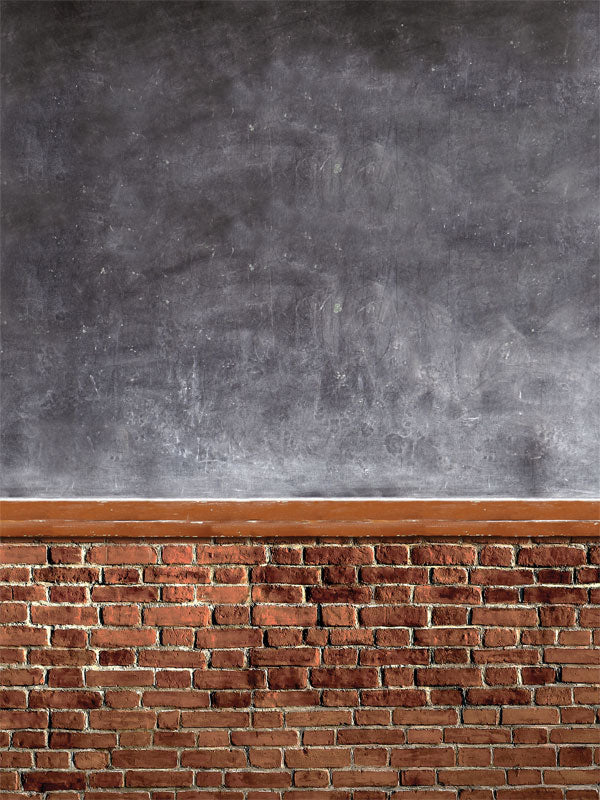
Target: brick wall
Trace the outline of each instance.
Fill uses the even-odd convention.
[[[356,542],[199,543],[56,545],[6,544],[0,548],[0,685],[0,786],[3,800],[46,794],[52,800],[149,800],[243,800],[387,800],[597,800],[600,777],[599,681],[600,609],[600,546],[579,544],[370,543]]]

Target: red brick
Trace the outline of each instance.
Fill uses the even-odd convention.
[[[121,545],[98,545],[91,547],[87,555],[87,562],[105,565],[138,564],[151,564],[156,563],[157,557],[155,549],[147,545],[129,544]]]
[[[313,668],[311,674],[311,682],[314,687],[345,688],[355,688],[373,687],[377,685],[378,681],[378,671],[373,668],[341,668],[333,667],[331,668]]]
[[[104,628],[90,631],[90,643],[92,647],[108,647],[112,648],[121,647],[142,647],[151,645],[156,643],[157,638],[157,634],[156,630],[152,628],[128,629],[123,630],[111,628]]]
[[[404,545],[378,545],[375,549],[375,558],[379,563],[390,564],[408,564],[408,547]]]
[[[580,583],[600,583],[600,569],[596,567],[597,568],[588,567],[584,567],[576,570],[577,580]]]
[[[309,567],[267,566],[256,567],[251,570],[251,580],[255,583],[280,584],[317,584],[320,580],[319,568]]]
[[[240,603],[245,603],[249,598],[250,594],[250,590],[248,586],[198,586],[196,588],[196,599],[198,602],[231,604]]]
[[[44,675],[43,670],[36,668],[18,668],[14,669],[0,669],[0,685],[9,686],[26,686],[40,684],[44,682]]]
[[[278,772],[274,771],[264,772],[254,770],[226,773],[225,776],[225,785],[228,787],[259,788],[261,789],[286,787],[291,785],[291,775],[286,772]]]
[[[562,667],[562,681],[566,683],[583,683],[598,684],[600,677],[600,670],[596,667]]]
[[[431,617],[432,625],[464,625],[467,623],[468,609],[463,607],[442,606],[440,607],[433,607]]]
[[[535,547],[525,547],[520,550],[517,557],[517,563],[526,566],[579,566],[585,563],[585,552],[583,549],[565,546],[537,546]]]
[[[26,772],[23,776],[23,787],[25,791],[34,792],[45,792],[64,789],[81,790],[85,788],[85,775],[83,772],[65,771],[42,771],[40,772]]]
[[[287,767],[295,769],[326,768],[349,766],[350,762],[351,754],[349,750],[336,748],[328,748],[324,749],[314,748],[305,748],[303,749],[287,749],[285,753],[285,763]]]
[[[302,586],[296,585],[272,585],[263,584],[252,587],[252,600],[256,603],[275,603],[298,604],[302,603],[304,599],[304,592]]]
[[[99,670],[91,669],[86,672],[86,681],[88,686],[115,686],[119,687],[140,686],[151,686],[154,681],[154,673],[150,670],[129,669],[115,670]]]
[[[525,685],[542,685],[548,683],[555,683],[556,675],[554,668],[537,668],[533,667],[529,668],[523,667],[521,671],[522,683]]]
[[[275,649],[262,649],[252,650],[250,654],[250,661],[253,666],[313,666],[319,663],[319,652],[314,648],[302,647],[298,648],[279,647]]]
[[[155,716],[154,712],[148,711],[112,711],[96,710],[90,712],[89,722],[91,729],[104,730],[119,730],[150,729],[154,727],[155,721]]]
[[[569,627],[575,624],[575,609],[569,608],[550,608],[540,608],[540,624],[545,627]]]
[[[398,773],[390,770],[373,771],[367,770],[355,770],[333,771],[332,776],[332,783],[334,787],[384,786],[389,787],[398,785]]]
[[[193,780],[193,772],[186,770],[173,770],[169,771],[155,770],[134,770],[126,772],[125,784],[129,787],[148,787],[152,788],[161,787],[187,787],[192,786]]]
[[[83,673],[80,668],[70,667],[64,668],[56,668],[48,670],[47,677],[47,683],[50,687],[73,688],[83,687]]]
[[[556,750],[552,747],[513,747],[507,748],[494,748],[494,766],[511,767],[548,766],[556,766]]]
[[[140,609],[136,606],[105,606],[102,611],[102,620],[104,624],[118,626],[138,626],[141,622]]]
[[[88,598],[88,588],[84,586],[51,586],[49,590],[49,598],[51,602],[60,604],[67,603],[85,603]],[[46,600],[45,597],[40,599]]]
[[[475,564],[476,558],[476,550],[473,546],[451,545],[416,545],[411,548],[411,558],[413,564],[452,565],[470,565]]]
[[[427,612],[425,608],[419,608],[412,606],[396,606],[392,607],[373,607],[360,609],[359,614],[361,625],[389,627],[395,626],[400,627],[418,627],[427,625]]]
[[[499,769],[478,769],[474,770],[462,769],[457,769],[453,770],[440,770],[438,773],[438,780],[440,784],[445,785],[459,786],[468,785],[500,786],[504,784],[505,780],[503,771]]]
[[[102,696],[99,692],[91,691],[72,691],[50,690],[33,690],[29,696],[29,708],[57,708],[80,709],[91,709],[98,708],[102,703]]]
[[[356,609],[346,606],[337,606],[323,606],[322,611],[323,626],[354,626],[357,621]]]
[[[598,655],[592,648],[592,628],[600,629],[600,608],[585,604],[600,600],[599,590],[575,585],[572,564],[519,563],[511,546],[443,543],[354,545],[341,540],[325,545],[299,540],[289,545],[199,544],[207,563],[193,564],[196,546],[187,543],[106,545],[50,547],[50,561],[31,566],[6,567],[0,574],[4,624],[0,629],[7,668],[0,670],[1,691],[0,746],[8,753],[0,763],[4,791],[20,792],[19,776],[39,772],[85,773],[87,789],[50,789],[48,800],[75,800],[82,790],[93,800],[175,800],[175,790],[182,790],[180,800],[262,800],[276,800],[282,788],[285,800],[384,800],[394,786],[394,800],[489,800],[563,797],[577,800],[582,778],[594,780],[600,758],[596,708],[600,701]],[[109,554],[108,548],[145,548],[162,558],[125,565],[81,566],[81,552]],[[526,550],[556,554],[562,545],[520,546],[521,560]],[[270,786],[266,779],[284,774],[287,784]],[[593,567],[580,566],[575,573],[580,582]],[[563,545],[578,555],[585,552],[585,545]],[[349,785],[331,787],[330,776]],[[249,623],[250,595],[256,615]],[[95,627],[100,603],[102,627]]]
[[[393,713],[393,721],[395,725],[456,725],[458,719],[456,710],[452,709],[416,709],[412,710],[396,709]]]
[[[145,707],[164,707],[187,708],[201,708],[208,707],[210,704],[208,693],[203,691],[157,690],[148,690],[143,693],[142,702]]]
[[[252,621],[254,625],[271,626],[299,626],[304,627],[316,624],[317,614],[317,609],[311,606],[293,606],[259,605],[252,608]]]
[[[582,608],[580,612],[580,624],[583,626],[593,628],[600,628],[600,608]],[[575,611],[572,609],[567,609],[570,611]]]
[[[162,562],[165,564],[191,564],[193,559],[194,550],[192,545],[164,545],[162,548]]]
[[[40,545],[0,545],[0,563],[13,565],[22,564],[45,564],[47,556],[47,547]]]
[[[262,641],[262,635],[260,630],[254,629],[245,629],[230,629],[214,630],[210,629],[198,630],[196,636],[196,647],[207,648],[225,648],[256,647],[261,645]]]
[[[429,651],[424,649],[411,648],[407,647],[389,650],[381,649],[370,650],[366,649],[361,650],[360,655],[360,664],[366,666],[373,666],[403,664],[426,665],[429,661]]]
[[[0,624],[11,623],[17,623],[26,621],[27,617],[27,607],[25,603],[12,603],[2,602],[0,605]]]
[[[254,703],[257,708],[280,708],[306,706],[314,706],[318,704],[319,700],[319,693],[315,690],[298,690],[268,691],[258,690],[254,692]]]
[[[54,564],[81,564],[83,560],[83,553],[82,548],[78,546],[60,545],[54,545],[49,548],[49,563]]]
[[[215,582],[225,584],[239,584],[248,582],[247,568],[242,566],[230,566],[228,567],[217,567],[214,569],[213,578]]]
[[[144,582],[149,583],[193,584],[197,583],[204,584],[210,583],[210,572],[208,568],[203,566],[154,566],[152,567],[146,567],[143,572]]]
[[[573,766],[579,767],[592,766],[593,752],[591,747],[564,747],[559,750],[559,765],[568,767]]]
[[[573,574],[571,569],[539,569],[537,572],[537,584],[569,584],[573,583]]]
[[[251,565],[264,563],[266,559],[266,552],[264,546],[221,545],[197,545],[196,552],[198,564],[238,564]]]
[[[48,631],[44,628],[38,628],[25,625],[17,626],[4,626],[0,627],[0,645],[7,645],[11,646],[20,645],[45,645],[48,641]]]
[[[341,546],[310,546],[305,548],[304,557],[305,564],[349,565],[369,564],[373,562],[374,554],[372,546],[341,547]]]
[[[360,578],[362,582],[376,584],[387,584],[404,583],[425,584],[428,580],[428,570],[422,567],[363,567],[360,571]]]
[[[528,787],[524,789],[517,788],[505,789],[499,789],[497,793],[498,800],[563,800],[563,795],[562,790],[550,788],[536,787]]]
[[[94,586],[92,589],[92,599],[94,602],[109,603],[136,603],[157,602],[159,592],[158,587],[152,586]]]
[[[453,646],[467,645],[474,646],[479,643],[479,633],[475,630],[471,628],[458,628],[454,629],[448,628],[429,628],[422,630],[415,630],[414,635],[415,645],[436,646],[440,645]]]
[[[438,668],[416,669],[416,685],[421,686],[459,686],[463,687],[472,686],[480,686],[482,682],[481,677],[481,670],[474,668],[467,667],[465,668]]]
[[[454,766],[455,762],[455,756],[453,748],[449,747],[428,747],[424,748],[404,748],[392,751],[391,758],[391,766],[404,768],[413,766],[426,767],[441,767]]]
[[[538,662],[540,658],[539,652],[535,649],[529,649],[513,647],[514,648],[504,648],[497,650],[472,650],[472,658],[475,664],[497,663],[534,664]]]
[[[550,663],[573,664],[595,664],[600,665],[600,650],[585,649],[553,648],[545,648],[544,653],[544,661]]]
[[[37,606],[33,605],[31,609],[31,619],[33,623],[49,625],[76,625],[89,626],[98,624],[98,611],[96,608],[87,606]]]
[[[330,631],[329,637],[331,645],[349,645],[353,644],[370,645],[374,642],[374,633],[372,630],[356,629],[334,629]],[[409,640],[409,631],[395,629],[392,631],[384,631],[384,633],[392,634],[394,638],[392,643],[401,645],[408,644]]]
[[[450,584],[465,584],[468,580],[468,573],[466,569],[461,567],[434,567],[432,570],[431,579],[433,583]]]
[[[184,607],[158,607],[145,608],[143,612],[143,621],[145,625],[154,626],[176,626],[181,627],[190,625],[195,626],[205,626],[209,623],[211,614],[209,608],[205,606]]]
[[[474,608],[472,614],[472,624],[477,625],[507,627],[518,627],[535,626],[537,623],[537,614],[535,609],[529,608],[502,609],[480,608]]]
[[[99,569],[95,567],[64,567],[53,566],[37,568],[34,571],[34,579],[39,582],[54,583],[97,583],[99,579]]]
[[[202,749],[183,752],[181,756],[181,762],[182,766],[204,769],[212,768],[214,769],[247,767],[247,761],[246,755],[243,750],[227,749]]]
[[[513,558],[513,548],[509,546],[488,545],[482,548],[479,554],[479,563],[483,566],[507,566],[511,565]]]
[[[361,697],[363,705],[368,706],[422,706],[426,704],[426,693],[422,690],[400,689],[383,689],[379,690],[364,690]]]
[[[141,577],[141,573],[140,568],[134,567],[112,567],[106,566],[103,570],[104,584],[136,584],[140,583]]]
[[[414,603],[438,604],[440,603],[463,604],[473,605],[481,603],[481,589],[477,587],[443,586],[422,587],[420,586],[415,588],[414,593]]]
[[[498,647],[502,646],[507,647],[516,645],[518,636],[517,635],[517,631],[510,629],[500,629],[495,628],[485,631],[483,643],[486,647]]]
[[[555,604],[584,604],[587,600],[587,589],[576,587],[559,587],[537,586],[535,587],[528,587],[523,590],[523,602],[528,603]]]
[[[592,643],[592,632],[585,630],[579,630],[575,631],[559,631],[558,641],[560,645],[571,646],[582,646],[589,647]]]
[[[307,600],[316,603],[366,603],[370,602],[371,596],[371,588],[363,586],[329,586],[325,587],[313,586],[306,587]]]
[[[467,692],[467,700],[470,704],[477,705],[528,705],[531,701],[531,691],[519,688],[513,689],[469,689]]]
[[[196,670],[194,673],[194,685],[196,688],[207,689],[230,688],[230,689],[249,688],[262,688],[266,686],[266,677],[264,671],[260,670]]]
[[[374,590],[374,598],[376,602],[388,604],[392,604],[409,603],[411,599],[411,595],[412,591],[410,586],[376,586]]]
[[[328,584],[356,584],[357,568],[356,566],[324,566],[322,569],[322,582]]]
[[[534,574],[533,570],[516,569],[472,569],[470,579],[472,584],[491,586],[516,586],[534,584]]]
[[[546,784],[562,786],[578,784],[597,785],[600,783],[600,769],[558,769],[554,770],[544,770],[543,775],[543,779]]]

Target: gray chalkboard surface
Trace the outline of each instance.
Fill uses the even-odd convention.
[[[590,496],[598,494],[598,240],[598,7],[596,2],[400,2],[6,2],[2,4],[3,135],[2,370],[2,487],[3,496],[271,497],[276,496]]]

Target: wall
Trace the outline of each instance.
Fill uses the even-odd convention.
[[[597,800],[600,775],[600,731],[595,726],[599,706],[600,546],[575,543],[429,543],[392,544],[362,541],[248,543],[8,544],[0,547],[1,614],[0,779],[3,800],[46,795],[51,800],[117,800],[172,800],[252,799],[319,800]]]

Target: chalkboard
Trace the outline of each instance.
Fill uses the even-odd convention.
[[[29,497],[206,497],[414,496],[587,497],[598,495],[598,7],[596,2],[5,2],[2,6],[3,137],[2,366],[2,495]]]

